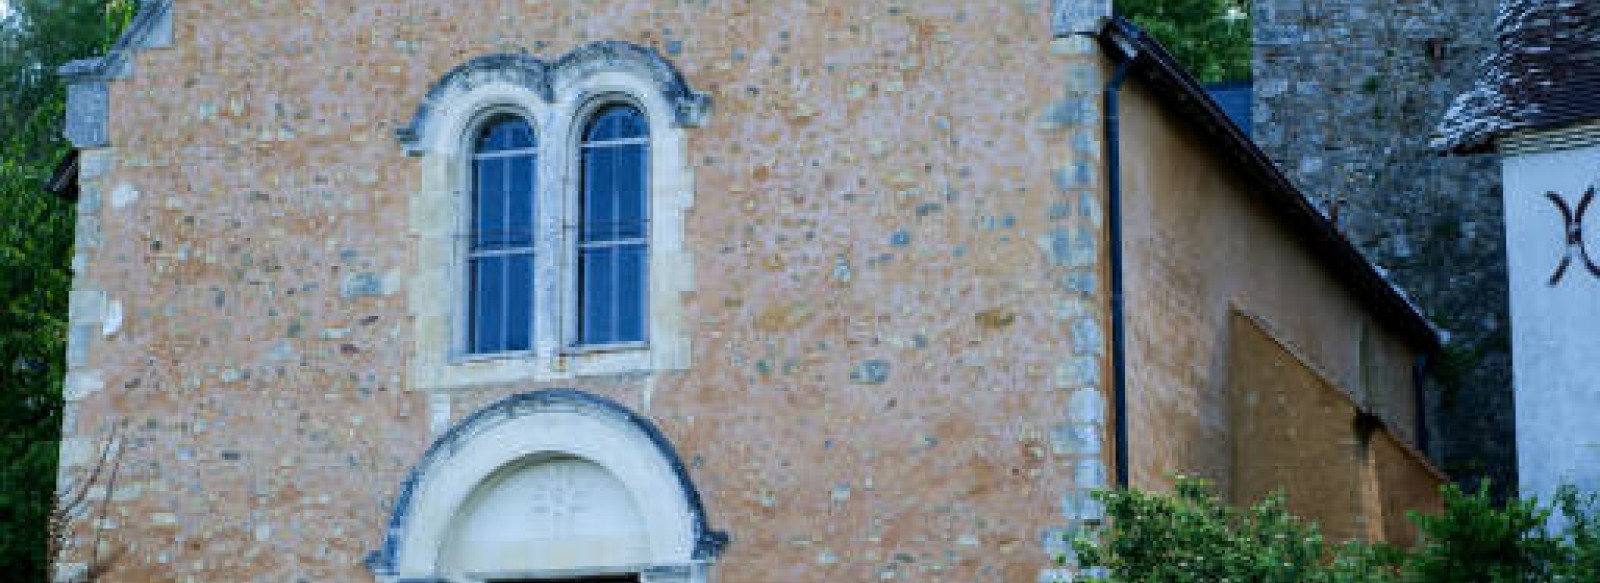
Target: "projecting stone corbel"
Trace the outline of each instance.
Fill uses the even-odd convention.
[[[68,86],[64,135],[78,149],[109,146],[109,82],[133,74],[132,56],[138,51],[171,46],[173,34],[171,10],[172,0],[153,0],[143,4],[124,33],[105,56],[68,62],[57,70]]]
[[[1051,8],[1052,14],[1052,29],[1055,37],[1064,37],[1078,35],[1094,35],[1099,33],[1104,24],[1112,15],[1112,2],[1108,0],[1052,0]]]

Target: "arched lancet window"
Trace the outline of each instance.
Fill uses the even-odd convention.
[[[531,350],[533,329],[536,171],[536,141],[534,129],[525,119],[513,116],[502,116],[491,119],[483,125],[473,146],[472,165],[472,207],[468,251],[468,309],[467,351],[471,354],[490,354]]]
[[[585,128],[581,148],[582,182],[578,245],[578,344],[588,346],[639,343],[646,341],[648,305],[647,287],[649,214],[649,125],[642,111],[633,105],[611,104],[596,111]]]

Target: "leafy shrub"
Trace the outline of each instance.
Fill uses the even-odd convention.
[[[1081,562],[1107,568],[1111,580],[1120,583],[1292,583],[1311,580],[1307,576],[1320,569],[1325,542],[1315,526],[1288,514],[1282,496],[1275,496],[1247,509],[1234,509],[1222,503],[1204,480],[1184,478],[1178,480],[1174,495],[1166,496],[1134,491],[1109,491],[1098,494],[1110,519],[1100,543],[1083,537],[1073,545]]]
[[[1487,484],[1470,494],[1453,485],[1443,488],[1444,511],[1436,516],[1411,515],[1423,536],[1413,549],[1358,542],[1329,547],[1316,525],[1288,514],[1281,494],[1240,510],[1224,504],[1204,480],[1179,478],[1172,495],[1131,491],[1110,491],[1097,494],[1110,521],[1104,528],[1073,541],[1076,563],[1100,566],[1104,582],[1125,583],[1600,583],[1600,495],[1580,493],[1575,487],[1562,488],[1550,507],[1531,499],[1496,505]]]
[[[1422,532],[1422,540],[1407,564],[1408,579],[1419,583],[1440,582],[1471,583],[1517,583],[1551,581],[1547,568],[1559,559],[1563,550],[1559,541],[1543,528],[1552,513],[1533,500],[1512,500],[1502,507],[1495,506],[1485,483],[1477,492],[1469,495],[1453,484],[1443,488],[1445,511],[1437,516],[1411,515]]]
[[[1582,494],[1578,488],[1569,485],[1559,489],[1555,499],[1555,505],[1565,523],[1562,542],[1566,551],[1552,570],[1552,580],[1559,583],[1590,583],[1600,580],[1600,496],[1594,493]]]

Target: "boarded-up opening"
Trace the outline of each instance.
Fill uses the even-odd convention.
[[[1410,546],[1416,542],[1419,534],[1415,525],[1406,515],[1412,510],[1425,514],[1437,514],[1444,509],[1439,489],[1447,482],[1446,477],[1429,466],[1418,452],[1412,449],[1387,431],[1382,431],[1371,441],[1371,454],[1381,497],[1384,540],[1402,546]]]
[[[1355,431],[1356,410],[1349,399],[1247,317],[1235,313],[1231,325],[1229,385],[1232,423],[1233,472],[1229,481],[1231,502],[1240,505],[1252,504],[1281,489],[1293,514],[1318,522],[1330,540],[1370,539],[1363,509],[1370,494],[1363,452]]]
[[[1230,501],[1237,505],[1253,504],[1277,491],[1285,492],[1290,512],[1318,523],[1329,541],[1379,540],[1408,545],[1416,539],[1416,530],[1406,516],[1408,511],[1434,512],[1441,507],[1439,489],[1445,477],[1431,467],[1423,456],[1403,443],[1378,417],[1361,412],[1354,400],[1248,316],[1234,313],[1230,328],[1229,384],[1233,469],[1228,482]],[[1374,384],[1367,391],[1398,391],[1405,387]]]

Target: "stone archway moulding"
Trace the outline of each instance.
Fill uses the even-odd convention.
[[[441,130],[435,118],[463,95],[480,86],[501,83],[526,90],[548,103],[557,100],[556,89],[603,72],[622,71],[647,80],[670,105],[672,123],[676,128],[701,127],[711,109],[708,95],[691,89],[681,72],[652,49],[622,41],[599,41],[579,47],[550,64],[527,54],[503,53],[479,56],[453,69],[432,87],[417,108],[408,125],[395,132],[408,155],[422,155],[441,139],[434,134]]]
[[[698,494],[670,443],[651,422],[607,399],[569,389],[521,393],[480,410],[453,427],[433,444],[403,482],[381,549],[370,554],[367,563],[379,582],[406,583],[473,581],[472,574],[443,572],[440,555],[453,519],[480,485],[500,470],[540,457],[559,456],[581,459],[603,468],[621,482],[637,503],[648,537],[648,564],[639,565],[595,565],[592,573],[564,571],[549,576],[638,573],[644,583],[696,583],[706,581],[707,566],[719,556],[728,539],[727,534],[710,529]],[[538,579],[541,573],[518,572],[516,578]]]

